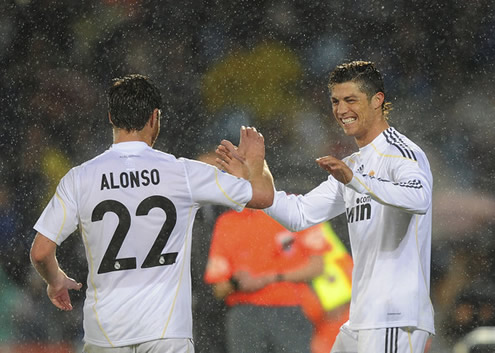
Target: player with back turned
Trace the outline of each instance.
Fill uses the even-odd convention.
[[[426,154],[414,143],[388,124],[389,106],[385,101],[383,78],[372,62],[355,61],[337,66],[330,76],[329,86],[334,117],[347,135],[354,137],[359,151],[341,160],[329,155],[318,159],[317,163],[330,174],[329,178],[305,195],[289,195],[281,191],[276,192],[273,205],[264,211],[290,230],[298,231],[345,213],[347,217],[348,227],[354,264],[352,279],[352,292],[349,321],[342,326],[331,352],[336,353],[367,353],[372,352],[423,353],[429,335],[434,333],[433,307],[429,298],[432,212],[432,176]],[[246,168],[242,168],[244,146],[240,145],[238,150],[228,141],[223,141],[217,150],[219,167],[237,175],[242,175]]]
[[[203,205],[216,204],[230,207],[239,211],[245,207],[262,208],[270,206],[273,201],[273,182],[265,163],[263,137],[253,128],[241,128],[241,139],[243,146],[249,146],[247,156],[250,173],[246,180],[221,172],[214,166],[161,152],[152,148],[160,129],[161,95],[148,78],[140,75],[130,75],[114,81],[109,90],[109,117],[114,133],[114,144],[105,152],[91,160],[70,170],[61,180],[53,197],[34,227],[38,232],[32,245],[31,258],[33,265],[47,283],[47,293],[53,304],[63,310],[72,310],[68,289],[81,289],[81,284],[68,277],[59,266],[56,257],[56,247],[78,228],[84,243],[89,270],[84,308],[84,353],[166,352],[193,352],[190,272],[192,227],[196,212]]]

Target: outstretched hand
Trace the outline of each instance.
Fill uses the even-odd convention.
[[[332,156],[327,156],[316,159],[316,161],[321,168],[325,170],[330,174],[337,180],[342,183],[345,184],[349,183],[353,177],[353,173],[351,169],[342,161]]]
[[[220,145],[217,147],[216,151],[217,158],[215,159],[216,165],[219,169],[223,170],[235,176],[246,179],[249,179],[249,171],[245,162],[245,160],[238,152],[238,147],[231,142],[227,140],[222,140]]]
[[[243,178],[250,181],[252,188],[252,198],[247,204],[248,207],[261,209],[269,207],[273,204],[274,196],[274,188],[273,178],[265,161],[265,148],[263,136],[253,127],[246,127],[242,126],[240,133],[240,140],[238,148],[228,140],[223,140],[216,150],[216,165],[221,169],[235,176]]]
[[[238,147],[228,140],[222,140],[216,151],[217,156],[216,163],[219,168],[228,172],[233,175],[247,179],[254,172],[259,172],[263,169],[264,165],[265,152],[264,139],[261,133],[257,132],[256,128],[252,127],[246,127],[242,126],[240,133],[240,141]]]
[[[77,282],[73,279],[68,277],[64,272],[60,271],[59,272],[56,285],[47,285],[47,293],[49,298],[54,305],[58,308],[65,311],[69,311],[73,309],[70,298],[68,290],[81,290],[82,284]]]

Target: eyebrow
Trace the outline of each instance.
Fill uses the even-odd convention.
[[[346,96],[341,99],[344,100],[352,98],[355,99],[359,97],[356,95],[348,95],[350,96]],[[339,100],[339,99],[333,96],[331,96],[331,100]]]

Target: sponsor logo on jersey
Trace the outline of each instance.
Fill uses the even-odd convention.
[[[101,181],[101,186],[100,190],[105,190],[125,188],[132,188],[151,185],[156,185],[160,183],[160,175],[158,169],[153,169],[150,171],[145,169],[140,171],[128,171],[122,172],[118,175],[111,172],[102,174]]]
[[[356,199],[356,206],[350,207],[346,209],[347,218],[347,222],[350,223],[366,220],[370,220],[371,216],[372,209],[371,204],[371,196],[363,196]]]

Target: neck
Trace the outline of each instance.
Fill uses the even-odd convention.
[[[370,143],[379,135],[384,131],[390,127],[387,121],[385,120],[381,120],[379,124],[375,124],[373,128],[369,130],[368,131],[365,136],[355,138],[355,141],[358,147],[361,148],[369,144]]]
[[[129,131],[121,129],[118,129],[114,128],[113,131],[113,143],[115,144],[125,142],[139,141],[144,142],[150,146],[151,148],[152,144],[152,139],[150,135],[148,134],[144,134],[142,130],[140,131],[136,131],[134,130],[129,132]]]

